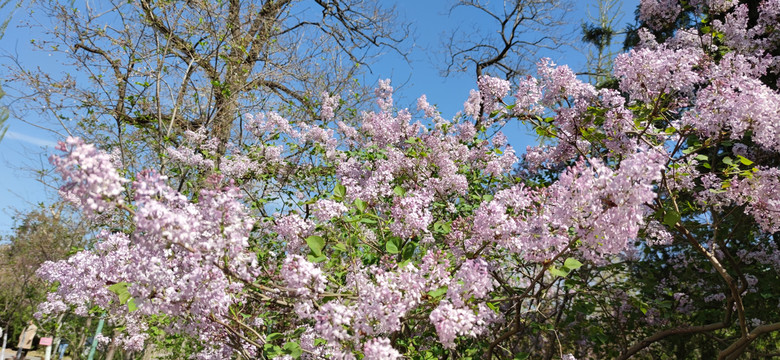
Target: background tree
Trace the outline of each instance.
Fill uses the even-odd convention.
[[[558,49],[569,43],[564,28],[567,23],[565,19],[574,4],[565,0],[546,1],[538,0],[526,0],[494,2],[475,0],[456,1],[449,12],[466,11],[475,16],[489,19],[491,26],[482,25],[456,29],[450,36],[445,46],[446,52],[442,74],[446,76],[456,72],[474,72],[476,80],[485,73],[514,81],[523,75],[528,75],[534,64],[539,60],[541,51]]]
[[[36,272],[42,263],[49,261],[57,261],[66,258],[76,250],[84,248],[86,231],[84,226],[72,218],[65,209],[63,202],[49,207],[40,208],[21,215],[18,224],[14,229],[14,234],[3,239],[0,245],[0,324],[6,329],[11,329],[9,339],[14,339],[38,310],[38,305],[46,300],[46,295],[50,289],[46,283],[36,276]],[[52,335],[59,324],[40,325],[39,333]]]
[[[598,0],[596,6],[597,10],[595,15],[591,14],[589,7],[588,17],[588,21],[582,24],[582,31],[583,35],[582,40],[587,46],[591,46],[596,48],[588,47],[587,60],[587,74],[593,84],[599,84],[611,77],[612,63],[613,58],[617,55],[617,51],[612,47],[616,42],[618,36],[624,34],[624,31],[618,28],[622,19],[621,1],[613,0]]]
[[[400,51],[407,34],[407,25],[396,23],[393,8],[385,8],[375,1],[334,0],[300,1],[158,1],[154,0],[118,1],[79,4],[45,0],[23,5],[31,15],[28,26],[44,29],[46,36],[33,42],[39,50],[58,52],[62,57],[64,67],[75,71],[65,73],[26,67],[24,59],[7,57],[8,84],[18,101],[13,109],[17,118],[24,119],[27,111],[54,121],[52,128],[63,134],[79,134],[117,150],[127,167],[135,166],[133,156],[140,154],[156,160],[158,169],[164,166],[163,148],[178,143],[183,130],[199,131],[218,140],[221,154],[233,134],[240,144],[242,115],[264,109],[276,109],[295,118],[319,119],[315,110],[322,93],[330,91],[355,93],[358,101],[364,93],[355,81],[359,70],[381,51]]]
[[[9,115],[8,113],[8,109],[5,107],[0,107],[0,141],[3,138],[7,130],[7,126],[4,125],[7,120]],[[5,94],[0,87],[0,100]]]

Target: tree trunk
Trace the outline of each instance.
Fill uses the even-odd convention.
[[[83,349],[88,333],[91,329],[92,317],[88,317],[87,319],[77,346],[73,349],[72,354],[75,359],[81,359],[81,356]]]
[[[118,346],[117,343],[116,339],[119,334],[118,328],[113,330],[113,335],[112,340],[110,345],[105,356],[105,360],[112,360],[116,350]]]
[[[149,343],[145,348],[143,353],[142,360],[151,360],[153,356],[155,349],[155,344],[151,343]]]

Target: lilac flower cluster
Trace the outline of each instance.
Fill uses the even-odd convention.
[[[419,191],[410,191],[406,196],[397,198],[392,208],[391,213],[393,217],[396,221],[391,224],[391,230],[394,234],[403,238],[408,238],[426,230],[433,220],[431,212],[429,208],[434,196],[430,191],[424,190]]]
[[[49,281],[58,281],[61,285],[42,307],[43,312],[62,311],[71,306],[85,315],[87,307],[98,305],[106,309],[113,309],[136,322],[120,339],[129,348],[141,347],[145,338],[145,327],[139,323],[139,317],[155,314],[166,314],[178,319],[171,324],[172,329],[196,335],[205,341],[221,338],[224,330],[209,321],[188,321],[193,318],[201,320],[227,313],[228,307],[241,298],[242,283],[229,280],[227,273],[239,279],[249,280],[256,276],[256,257],[247,251],[248,237],[253,221],[247,214],[237,188],[229,185],[223,188],[204,189],[198,202],[194,203],[165,184],[165,178],[149,170],[138,174],[134,185],[136,210],[134,215],[135,229],[132,240],[123,234],[105,232],[100,236],[102,240],[94,251],[84,251],[66,261],[48,263],[41,268],[40,276]],[[116,309],[116,295],[108,290],[108,285],[124,283],[138,310],[131,313]],[[94,171],[94,167],[81,165],[77,170],[88,173]],[[105,158],[99,154],[95,154],[98,161]],[[216,187],[218,179],[212,179]],[[79,178],[85,174],[74,174]]]
[[[178,148],[170,147],[166,148],[166,152],[169,158],[183,165],[197,168],[205,170],[209,170],[215,167],[214,161],[205,157],[202,153],[196,152],[196,150],[188,146],[182,146]]]
[[[636,100],[644,102],[652,102],[660,95],[674,92],[687,93],[691,91],[696,84],[702,81],[701,75],[694,68],[700,63],[702,54],[697,50],[690,48],[677,50],[663,49],[652,50],[648,49],[632,50],[630,52],[618,55],[614,63],[614,74],[621,79],[620,84],[620,89],[630,94],[632,100]]]
[[[392,109],[393,105],[393,100],[392,96],[393,92],[393,88],[390,84],[390,79],[378,80],[378,86],[375,90],[376,101],[381,110],[388,112]]]
[[[340,97],[337,95],[331,96],[325,92],[321,94],[322,101],[321,114],[322,120],[326,121],[330,121],[334,118],[335,114],[335,109],[339,106]]]
[[[261,113],[257,115],[247,114],[247,123],[245,126],[248,131],[261,140],[270,134],[279,133],[285,133],[297,136],[297,132],[292,127],[289,123],[289,121],[277,113],[272,111],[270,112]]]
[[[747,131],[752,131],[754,141],[763,146],[776,151],[780,150],[780,134],[774,124],[780,113],[780,109],[776,105],[780,100],[780,94],[763,84],[758,78],[765,74],[768,64],[766,59],[750,57],[736,54],[727,54],[719,64],[711,69],[714,80],[709,86],[699,91],[695,109],[686,113],[683,118],[683,123],[692,127],[704,136],[713,137],[718,136],[723,129],[728,129],[731,139],[740,140]]]
[[[321,221],[327,221],[333,219],[331,218],[339,217],[343,214],[348,210],[346,206],[343,203],[327,199],[319,199],[314,205],[314,215]]]
[[[69,137],[66,141],[58,143],[57,149],[67,154],[63,157],[52,155],[49,159],[56,171],[60,173],[65,184],[59,189],[64,199],[72,199],[73,203],[81,208],[85,215],[92,216],[109,210],[113,207],[123,203],[121,195],[124,190],[124,184],[129,181],[120,176],[108,154],[100,151],[93,145],[84,143],[80,138]]]
[[[390,340],[386,338],[376,338],[366,342],[363,349],[364,359],[380,359],[393,360],[401,358],[401,354],[397,350],[393,349],[390,343]]]
[[[353,273],[349,279],[348,285],[359,297],[350,302],[337,299],[331,300],[318,308],[313,307],[307,299],[311,299],[324,289],[325,281],[321,271],[301,257],[296,255],[285,261],[282,271],[286,284],[295,295],[304,299],[301,306],[295,305],[299,318],[314,320],[314,328],[318,335],[328,341],[326,352],[338,358],[353,358],[351,354],[343,352],[345,345],[356,346],[361,343],[364,351],[397,354],[395,350],[377,336],[398,331],[401,326],[401,319],[410,311],[419,305],[422,293],[431,287],[419,270],[410,264],[405,268],[390,272],[377,267],[367,267]],[[355,329],[353,333],[347,329]]]
[[[464,113],[474,119],[478,119],[480,115],[481,105],[482,100],[479,92],[472,89],[469,94],[468,98],[464,103]]]
[[[682,10],[678,0],[645,0],[640,2],[640,19],[646,23],[655,30],[659,30],[665,26],[672,24],[681,12]]]
[[[695,1],[692,1],[691,4],[696,6],[700,6],[705,5],[710,12],[719,14],[728,11],[736,5],[737,1],[735,0],[699,0]]]
[[[764,232],[771,233],[775,233],[780,231],[780,194],[780,169],[774,168],[761,169],[754,174],[752,179],[736,180],[732,182],[733,191],[731,196],[742,203],[747,203],[746,213],[751,214]]]
[[[437,114],[436,108],[428,103],[426,95],[422,95],[418,98],[417,103],[417,109],[423,111],[423,112],[425,116],[430,118],[434,118]]]
[[[260,173],[263,169],[260,163],[259,163],[248,156],[243,154],[237,154],[230,157],[224,157],[220,163],[220,171],[226,176],[236,179],[240,179],[245,177],[252,173]]]
[[[485,204],[478,209],[473,219],[475,239],[480,239],[474,246],[495,241],[503,248],[523,254],[530,260],[544,259],[566,247],[572,239],[569,234],[571,230],[582,243],[580,250],[587,259],[596,260],[604,255],[620,253],[626,249],[629,239],[635,238],[644,222],[644,206],[654,199],[653,182],[659,180],[666,159],[663,153],[653,149],[645,149],[631,154],[623,161],[619,170],[613,170],[597,160],[583,161],[563,172],[558,180],[544,191],[536,193],[517,187],[499,192],[493,201]],[[522,215],[508,216],[509,209],[513,213]],[[618,228],[610,224],[622,224]]]
[[[464,336],[475,337],[485,332],[488,325],[498,320],[499,316],[479,300],[487,297],[496,284],[488,271],[487,264],[483,259],[478,260],[466,260],[450,281],[448,285],[447,295],[431,313],[429,319],[436,329],[440,341],[445,347],[454,348],[454,341],[457,336]]]
[[[323,292],[325,289],[327,281],[323,275],[322,270],[318,269],[315,265],[307,261],[302,257],[298,255],[292,255],[286,258],[282,266],[281,273],[286,285],[297,295],[306,298],[311,298]]]
[[[485,75],[479,77],[478,82],[478,86],[482,105],[486,113],[490,114],[496,111],[500,111],[504,110],[503,98],[510,92],[511,86],[509,81],[502,79]]]
[[[129,238],[123,234],[110,234],[104,231],[99,234],[97,238],[105,240],[98,244],[97,252],[80,252],[65,261],[44,263],[38,270],[37,275],[44,279],[59,282],[58,292],[48,294],[47,301],[39,309],[41,313],[58,312],[66,311],[70,305],[75,307],[75,313],[85,317],[88,313],[90,303],[101,306],[108,307],[113,297],[106,285],[123,281],[122,277],[115,271],[117,267],[121,269],[125,266],[124,262],[129,259]]]
[[[537,64],[538,83],[543,91],[543,95],[540,101],[541,106],[554,107],[559,101],[563,101],[570,98],[577,102],[592,100],[595,95],[595,88],[591,85],[583,82],[579,80],[571,69],[567,65],[557,66],[550,58],[543,58]],[[531,88],[530,93],[538,93],[539,90],[534,90]],[[526,85],[531,86],[531,82]]]
[[[287,252],[288,251],[293,254],[299,253],[304,245],[305,247],[304,240],[305,238],[312,234],[314,228],[314,224],[302,218],[297,214],[288,214],[277,219],[276,224],[273,229],[286,243]]]
[[[539,85],[539,80],[530,76],[518,82],[517,90],[514,96],[516,100],[514,105],[513,112],[519,115],[528,114],[537,115],[541,113],[544,108],[538,104],[541,100],[543,95],[542,89]]]

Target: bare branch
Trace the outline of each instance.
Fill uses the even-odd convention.
[[[451,9],[451,13],[465,7],[486,18],[496,26],[489,31],[484,31],[484,25],[469,30],[461,29],[454,31],[445,45],[447,54],[442,75],[447,76],[453,72],[465,71],[471,66],[465,66],[465,63],[470,63],[477,78],[492,69],[508,80],[527,73],[529,65],[537,61],[537,52],[542,49],[557,49],[569,42],[563,35],[552,35],[565,24],[563,18],[572,4],[565,1],[519,0],[521,1],[504,2],[502,7],[494,6],[486,1],[474,0],[463,0],[456,3]]]

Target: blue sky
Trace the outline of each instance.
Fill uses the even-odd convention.
[[[443,56],[441,44],[443,35],[456,27],[479,26],[482,19],[473,17],[473,13],[457,10],[450,14],[451,0],[395,0],[399,16],[413,24],[415,36],[408,63],[398,54],[388,51],[375,65],[371,66],[372,73],[367,75],[364,81],[373,82],[380,78],[390,78],[396,90],[396,105],[412,105],[420,95],[426,94],[429,102],[438,105],[446,119],[460,110],[470,90],[476,87],[473,71],[452,75],[446,78],[440,76],[438,63]],[[11,233],[13,209],[24,210],[45,202],[57,194],[36,180],[35,170],[48,165],[47,159],[58,139],[57,135],[11,117],[7,122],[9,129],[0,145],[0,236]],[[41,35],[17,26],[23,11],[20,11],[12,20],[0,42],[0,56],[16,52],[21,58],[41,66],[53,66],[51,54],[30,51],[30,39]],[[563,52],[543,54],[559,64],[567,64],[575,71],[584,70],[585,54],[568,47]],[[520,152],[535,142],[535,138],[527,134],[521,124],[509,123],[504,130],[512,145]],[[595,13],[595,0],[576,2],[573,11],[566,15],[574,32],[578,30],[589,9]],[[639,0],[632,0],[622,3],[623,23],[633,22],[633,12]],[[3,9],[0,14],[5,20],[9,9]],[[3,98],[3,104],[8,105],[8,99]],[[35,123],[34,117],[25,120]]]

